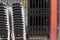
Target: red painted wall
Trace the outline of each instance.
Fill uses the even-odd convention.
[[[50,36],[50,40],[57,40],[57,1],[59,0],[51,0],[51,28],[50,32],[51,30]]]

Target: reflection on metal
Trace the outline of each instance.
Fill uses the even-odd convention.
[[[9,17],[9,12],[8,14],[9,9],[7,5],[5,13],[6,11],[7,14],[7,18],[8,22],[7,20],[8,26],[7,30],[8,28],[8,40],[10,40],[10,28]]]

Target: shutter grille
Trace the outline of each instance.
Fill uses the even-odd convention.
[[[13,12],[13,21],[14,29],[15,39],[18,40],[23,40],[23,23],[22,10],[22,6],[21,8],[20,3],[14,3],[12,4]]]

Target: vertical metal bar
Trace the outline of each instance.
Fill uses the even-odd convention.
[[[46,25],[46,15],[45,17],[45,27]]]
[[[59,5],[58,3],[59,7],[59,35],[58,33],[59,37],[58,35],[58,40],[60,40],[60,0],[58,0]]]
[[[50,30],[51,28],[50,32],[51,30],[50,35],[50,40],[57,40],[57,2],[59,1],[55,0],[51,0],[51,26]]]
[[[40,26],[40,20],[39,15],[37,20],[38,22],[38,26]]]
[[[45,14],[43,20],[44,18],[44,25],[46,28],[45,23]]]
[[[11,7],[11,15],[12,27],[12,35],[11,33],[12,40],[15,40],[14,30],[13,19],[13,12]]]
[[[46,0],[45,3],[45,8],[47,8],[48,1]]]
[[[37,26],[40,26],[40,20],[41,22],[40,18],[41,19],[39,15],[39,25]]]
[[[23,29],[24,34],[23,32],[24,36],[23,39],[26,40],[27,40],[26,37],[26,29],[25,25],[26,27],[25,22],[25,17],[24,12],[25,14],[24,7],[22,7],[22,9],[23,21],[24,22],[23,25],[24,23],[23,27],[24,31]]]
[[[47,25],[47,15],[46,17],[46,27]]]
[[[41,1],[41,10],[42,8],[42,0]]]
[[[46,0],[44,5],[45,7],[43,8],[46,8]]]
[[[31,0],[32,2],[32,10],[33,8],[33,0]],[[31,4],[30,3],[30,5],[31,5]]]
[[[40,22],[39,17],[38,15],[36,19],[37,19],[36,25],[37,24],[38,27],[39,25],[39,20]]]
[[[38,1],[38,5],[37,3],[38,6],[38,10],[39,8],[39,0]]]
[[[35,1],[35,10],[36,8],[36,0]]]
[[[45,1],[47,0],[44,0],[43,3],[43,10],[45,7]]]
[[[8,22],[7,20],[8,26],[8,40],[10,40],[10,29],[9,18],[9,14],[7,12],[7,16]],[[8,11],[9,11],[9,10],[8,9]]]
[[[28,0],[29,4],[28,2],[28,8],[30,8],[30,0]]]
[[[32,27],[33,25],[33,17],[31,15],[32,19]]]

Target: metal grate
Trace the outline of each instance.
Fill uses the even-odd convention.
[[[35,37],[39,36],[40,38],[41,34],[42,36],[47,35],[47,38],[49,36],[49,32],[50,24],[50,0],[29,0],[28,3],[29,1],[28,8],[28,37],[30,37],[37,36]],[[35,38],[34,40],[36,40]],[[32,39],[31,38],[31,40],[32,40]],[[40,40],[41,39],[39,39],[39,40]],[[43,40],[43,39],[42,38],[42,40]]]
[[[13,19],[14,31],[15,39],[18,40],[23,40],[23,23],[22,10],[22,6],[21,8],[20,3],[14,3],[12,4],[13,14]]]
[[[49,8],[50,7],[49,3],[50,5],[50,0],[29,0],[29,7],[32,8]]]
[[[8,26],[7,20],[8,22],[7,17],[7,13],[5,13],[5,9],[7,9],[3,6],[6,4],[0,3],[0,40],[8,40],[8,28],[7,30]]]

